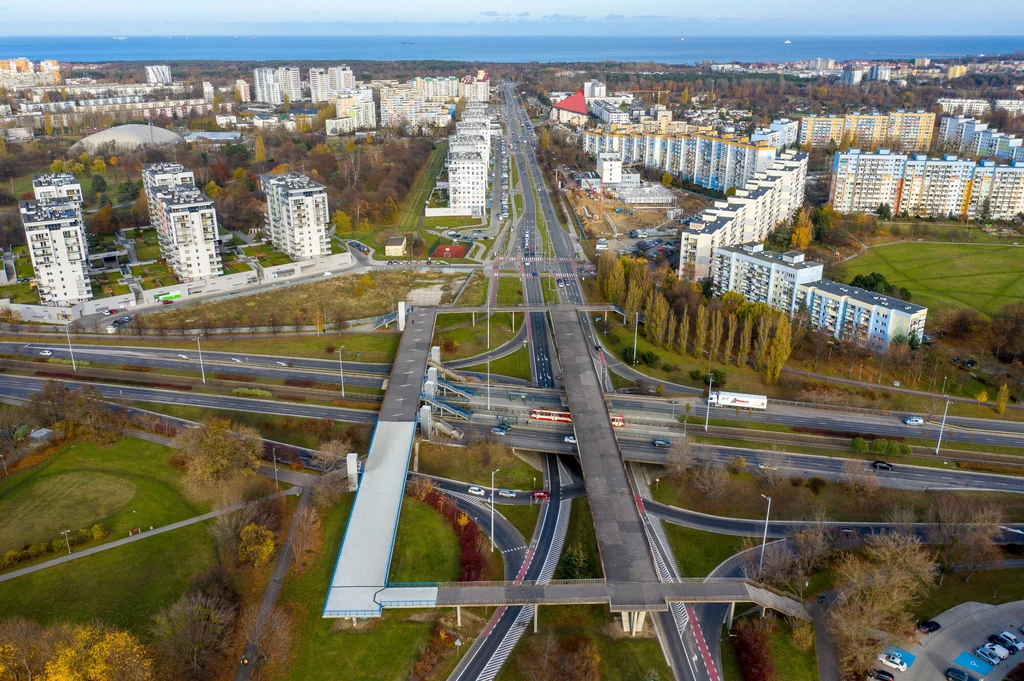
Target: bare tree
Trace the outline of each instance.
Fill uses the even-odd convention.
[[[44,668],[52,650],[52,634],[37,623],[18,617],[10,617],[0,620],[0,678],[16,681],[23,679],[30,681],[37,677],[42,677]]]
[[[307,505],[297,512],[293,520],[294,526],[291,539],[293,551],[293,560],[301,565],[306,563],[309,555],[319,543],[321,523],[319,514],[313,506]]]
[[[198,680],[211,676],[218,656],[223,653],[237,615],[236,607],[222,596],[193,591],[184,595],[176,602],[156,615],[154,632],[157,646],[169,669],[178,670],[185,679]]]
[[[754,580],[783,589],[791,589],[795,580],[800,576],[796,556],[786,541],[776,541],[764,547],[763,562],[759,551],[749,552],[741,568],[745,577]]]
[[[766,488],[773,488],[781,481],[782,475],[779,469],[783,464],[785,459],[784,455],[773,448],[759,453],[758,457],[760,462],[757,470],[762,486]]]
[[[709,499],[715,499],[720,497],[724,491],[728,477],[728,471],[719,463],[712,460],[703,460],[695,468],[690,482],[699,494]]]
[[[352,451],[352,445],[347,439],[335,439],[322,443],[318,449],[310,455],[310,462],[313,467],[327,472],[341,468],[345,463],[347,454]]]
[[[256,657],[249,662],[253,668],[252,677],[255,681],[259,681],[265,677],[268,668],[284,660],[290,647],[291,635],[291,623],[285,610],[281,606],[276,606],[266,613],[262,613],[258,604],[243,612],[237,631],[239,637],[244,641],[252,640],[256,648]]]
[[[940,581],[944,574],[962,566],[968,569],[970,578],[977,566],[998,556],[998,551],[994,541],[1000,531],[1001,513],[997,507],[960,497],[946,495],[939,498],[929,510],[930,523],[929,538],[937,548],[936,557],[941,572]]]
[[[313,488],[313,502],[315,506],[322,509],[332,506],[339,501],[348,488],[346,472],[339,470],[334,470],[318,478]]]
[[[853,492],[868,496],[873,495],[881,487],[878,479],[874,472],[866,461],[850,459],[844,463],[844,473],[845,483],[850,487]]]
[[[694,444],[690,438],[686,437],[674,441],[667,457],[666,464],[670,475],[677,478],[683,478],[697,461],[698,456],[704,454],[704,448],[699,445]]]
[[[897,503],[886,509],[884,516],[885,522],[890,523],[894,532],[895,531],[906,533],[911,533],[913,529],[913,525],[917,520],[916,512],[913,505]]]

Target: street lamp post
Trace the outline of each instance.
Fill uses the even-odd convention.
[[[940,431],[936,448],[935,452],[937,456],[938,455],[941,445],[944,430],[944,426],[949,405],[951,401],[947,399],[945,404],[943,416],[940,427]]]
[[[709,372],[708,376],[709,380],[707,408],[706,414],[705,431],[706,432],[708,431],[710,411],[710,405],[711,407],[710,398],[711,390],[713,383],[713,375]]]
[[[770,514],[770,510],[772,498],[763,494],[761,496],[767,500],[768,504],[766,515],[762,544],[759,563],[758,576],[760,577],[763,567],[763,561],[766,541]]]
[[[273,461],[274,469],[275,485],[278,492],[280,491],[279,485],[277,464],[276,457],[276,451],[277,447],[273,447],[272,450]]]
[[[68,346],[73,368],[73,371],[77,372],[77,368],[70,337],[69,328],[69,324],[64,326],[67,338]]]
[[[202,357],[200,337],[196,338],[199,357],[200,366],[201,370],[202,381],[205,385],[206,382],[204,365]]]
[[[69,556],[71,554],[71,550],[69,540],[69,535],[70,531],[69,529],[61,532],[61,534],[65,536],[67,547],[68,552]]]
[[[2,462],[4,471],[4,475],[7,476],[8,472],[5,458],[3,454],[0,454],[0,462]]]
[[[490,357],[488,354],[487,365],[487,407],[489,411],[491,408],[490,371],[491,373],[490,364]],[[489,353],[491,347],[490,336],[490,308],[489,306],[490,298],[488,295],[487,304],[487,349]],[[492,539],[492,545],[493,543],[493,537]]]
[[[340,346],[338,351],[339,357],[339,368],[341,387],[341,394],[344,399],[345,396],[344,374],[343,369],[343,354],[344,346]]]
[[[491,472],[491,492],[490,496],[491,500],[491,516],[490,521],[491,549],[493,553],[495,548],[494,531],[494,517],[495,495],[495,482],[494,478],[496,473],[500,471],[500,469],[496,469]]]

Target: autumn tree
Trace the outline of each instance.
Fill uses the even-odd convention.
[[[100,625],[67,625],[55,634],[56,640],[51,658],[45,665],[43,677],[44,681],[147,681],[153,677],[152,662],[143,645],[136,637],[126,631],[104,627]]]
[[[691,484],[696,491],[707,499],[718,499],[724,492],[729,473],[722,464],[712,459],[704,459],[695,466],[691,475]]]
[[[751,317],[748,317],[744,320],[738,346],[736,361],[737,366],[741,367],[745,366],[749,356],[751,348],[753,324]]]
[[[52,633],[36,623],[20,617],[8,617],[0,621],[0,678],[4,681],[28,681],[42,676],[45,665],[51,654],[52,640]]]
[[[713,359],[717,357],[720,348],[723,331],[723,319],[721,311],[717,309],[712,312],[711,316],[710,333],[709,338],[710,342],[709,349],[709,358]]]
[[[624,266],[620,259],[616,259],[610,273],[606,289],[606,299],[613,304],[618,304],[622,302],[622,298],[625,290],[625,271]]]
[[[348,440],[342,439],[334,439],[321,443],[320,447],[310,455],[310,462],[311,466],[326,472],[342,468],[345,464],[348,453],[352,451],[352,444]]]
[[[210,677],[217,658],[223,653],[237,615],[237,609],[232,602],[219,594],[193,591],[182,596],[179,600],[156,615],[154,628],[155,646],[167,668],[179,671],[182,678],[197,681]]]
[[[813,238],[813,223],[802,208],[798,213],[791,234],[791,247],[795,249],[805,249],[810,246]]]
[[[254,142],[254,161],[257,163],[264,163],[266,160],[266,153],[264,141],[262,135],[256,134]]]
[[[661,345],[664,339],[669,313],[669,305],[664,296],[660,293],[656,293],[651,296],[651,300],[645,313],[645,332],[648,339],[652,344]]]
[[[754,351],[754,359],[755,369],[760,370],[764,369],[766,365],[770,342],[771,335],[772,319],[766,316],[760,318],[757,325],[757,336]]]
[[[293,527],[290,540],[293,552],[293,560],[303,566],[309,559],[311,554],[320,542],[321,519],[319,514],[314,506],[308,505],[296,512],[293,521]]]
[[[274,534],[269,528],[257,523],[251,523],[242,528],[239,536],[238,553],[238,559],[240,563],[249,564],[258,567],[265,565],[272,557],[275,549]]]
[[[678,332],[676,338],[677,351],[681,355],[685,355],[688,348],[690,333],[690,320],[688,312],[688,308],[685,308],[679,320]]]
[[[777,383],[783,368],[791,352],[791,328],[789,320],[785,315],[780,315],[776,324],[769,351],[766,373],[766,383],[770,385]]]
[[[262,452],[262,439],[259,432],[247,426],[237,425],[233,426],[228,419],[211,418],[202,422],[198,427],[183,429],[176,438],[176,446],[185,458],[189,477],[200,484],[209,484],[225,478],[233,474],[251,472],[258,466]]]
[[[700,304],[697,311],[693,343],[694,347],[693,355],[699,359],[702,357],[707,339],[709,322],[709,315],[706,305]]]
[[[735,343],[735,339],[738,323],[736,315],[729,312],[726,316],[726,325],[725,344],[723,350],[723,360],[725,364],[729,363],[731,359]]]
[[[634,277],[629,281],[629,289],[626,298],[624,309],[628,322],[635,322],[637,316],[642,310],[644,299],[644,293],[642,283],[638,278]]]
[[[1009,400],[1009,390],[1007,384],[1003,383],[999,388],[996,399],[996,405],[995,409],[997,413],[1001,415],[1005,412],[1007,404]]]

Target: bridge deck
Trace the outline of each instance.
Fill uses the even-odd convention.
[[[401,505],[409,459],[415,435],[417,412],[436,315],[436,307],[417,307],[409,316],[409,321],[403,334],[370,446],[323,612],[324,617],[379,616],[381,609],[378,593],[387,582],[391,556]]]
[[[659,582],[636,502],[634,491],[628,479],[617,440],[610,421],[600,381],[591,356],[589,343],[585,335],[576,308],[556,306],[549,311],[576,437],[605,577],[610,582]]]

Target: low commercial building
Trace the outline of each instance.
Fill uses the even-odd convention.
[[[32,201],[20,202],[20,213],[25,231],[29,254],[34,269],[37,290],[41,305],[67,307],[90,300],[93,296],[90,282],[87,275],[88,246],[79,202],[68,197],[55,197]]]
[[[260,176],[261,188],[267,198],[267,229],[275,248],[297,261],[325,256],[331,253],[328,230],[329,219],[326,187],[299,173],[289,172],[280,174],[264,174]]]
[[[811,261],[806,261],[803,253],[794,250],[783,253],[764,250],[762,243],[747,243],[736,246],[722,246],[714,251],[711,273],[714,293],[719,296],[731,291],[741,293],[748,301],[762,303],[791,315],[797,309],[798,285],[816,282],[821,279],[824,265]]]
[[[853,342],[863,347],[878,351],[884,350],[897,337],[920,340],[923,334],[927,312],[925,307],[856,287],[824,279],[811,283],[797,285],[797,306],[807,309],[810,328],[829,334],[840,340]]]

